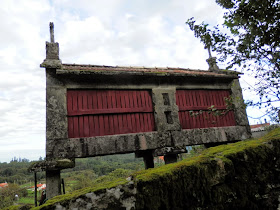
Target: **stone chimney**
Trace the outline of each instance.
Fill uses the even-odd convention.
[[[40,67],[49,68],[54,68],[56,69],[61,67],[61,61],[59,58],[59,43],[55,42],[54,41],[54,26],[53,22],[50,22],[50,42],[46,42],[46,58],[40,66]]]

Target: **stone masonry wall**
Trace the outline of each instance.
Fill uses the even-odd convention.
[[[244,141],[239,142],[232,144],[209,148],[200,155],[180,162],[163,166],[158,168],[141,171],[134,174],[125,180],[116,182],[115,184],[99,188],[87,189],[70,195],[58,196],[50,200],[44,205],[33,209],[77,209],[81,210],[86,209],[220,209],[280,209],[280,129],[276,129],[261,139]]]

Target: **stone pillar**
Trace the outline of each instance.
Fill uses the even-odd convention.
[[[167,136],[166,134],[170,135],[170,132],[175,131],[181,130],[181,127],[179,119],[178,111],[179,111],[178,107],[176,103],[176,88],[172,87],[170,88],[154,88],[152,89],[153,97],[153,103],[155,104],[154,108],[155,116],[155,122],[157,130],[162,136]],[[170,163],[177,162],[177,154],[168,154],[168,153],[164,155],[164,159],[166,164]],[[170,136],[171,140],[171,145],[167,146],[173,147],[174,146],[174,142],[172,142],[172,138]]]
[[[135,157],[138,158],[143,157],[144,162],[145,166],[145,169],[152,168],[154,168],[154,157],[153,152],[155,151],[151,150],[143,150],[141,151],[142,150],[135,152]]]
[[[145,165],[145,169],[152,168],[154,168],[154,158],[152,153],[150,152],[149,152],[144,155],[143,156],[144,163]]]
[[[60,170],[46,170],[46,198],[49,199],[55,196],[60,195],[61,195],[61,183]]]
[[[53,23],[50,23],[50,42],[46,42],[46,58],[40,66],[46,68],[46,159],[49,161],[59,158],[54,156],[53,153],[52,148],[55,147],[56,140],[67,139],[68,135],[67,129],[68,129],[67,115],[66,98],[66,89],[64,85],[57,77],[56,73],[56,69],[60,69],[62,64],[61,60],[59,58],[59,43],[54,42],[54,27]],[[60,170],[46,170],[46,174],[47,196],[48,199],[54,196],[61,194],[60,177]]]

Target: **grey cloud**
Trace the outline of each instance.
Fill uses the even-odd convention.
[[[6,144],[4,154],[3,147],[0,148],[0,162],[6,156],[11,158],[17,153],[26,158],[43,156],[45,149],[27,150],[28,147],[44,148],[45,138],[45,76],[44,69],[39,68],[39,64],[45,59],[45,41],[49,40],[48,24],[52,20],[55,24],[55,40],[60,43],[60,57],[64,63],[76,63],[110,65],[168,66],[208,69],[206,62],[207,53],[199,42],[187,28],[184,21],[193,16],[203,19],[207,22],[214,23],[218,16],[222,16],[221,10],[216,6],[214,1],[203,0],[199,1],[157,0],[153,1],[143,0],[108,0],[104,1],[94,0],[82,0],[40,1],[36,0],[18,1],[2,0],[0,11],[0,18],[5,21],[0,22],[0,26],[4,32],[0,36],[3,41],[0,46],[0,139],[1,145]],[[22,146],[24,150],[14,149]],[[8,145],[9,139],[13,147]]]

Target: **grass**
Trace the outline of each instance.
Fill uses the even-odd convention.
[[[35,192],[31,190],[28,190],[28,195],[25,197],[20,197],[18,201],[16,203],[19,205],[28,205],[26,204],[34,205],[35,201],[35,197],[34,199],[35,195],[34,194]],[[41,191],[38,191],[37,194],[37,200],[39,203],[39,201],[41,197]]]

